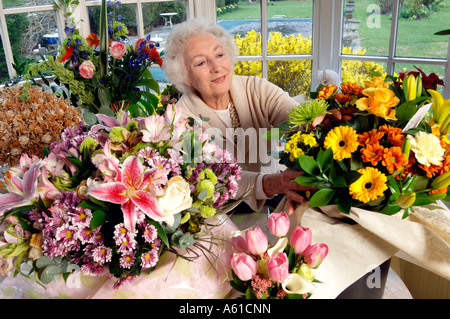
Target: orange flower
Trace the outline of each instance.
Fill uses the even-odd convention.
[[[381,132],[386,133],[389,142],[394,146],[402,146],[405,137],[402,132],[402,129],[398,128],[388,125],[384,125],[379,128],[380,133]]]
[[[98,46],[99,46],[99,42],[100,42],[98,37],[95,33],[91,33],[86,39],[87,42],[89,46],[94,48]]]
[[[384,147],[378,144],[367,144],[366,147],[361,149],[362,160],[365,162],[370,162],[373,166],[377,165],[380,160],[382,160],[384,152]]]
[[[74,47],[70,46],[71,47],[66,47],[65,52],[65,53],[61,58],[59,61],[60,62],[65,62],[67,60],[73,55]]]
[[[351,102],[354,98],[355,97],[349,94],[339,93],[334,96],[335,100],[339,102],[342,105],[346,103]]]
[[[322,87],[319,92],[317,98],[318,99],[327,99],[333,95],[337,90],[338,87],[334,85],[330,84],[327,85]]]
[[[421,164],[419,164],[419,168],[423,170],[428,178],[431,178],[437,175],[441,175],[442,165],[442,163],[439,165],[432,164],[428,166]]]
[[[363,146],[366,144],[379,144],[379,140],[383,137],[384,133],[385,132],[377,131],[377,129],[371,129],[373,130],[367,132],[363,132],[363,133],[358,135],[358,141],[361,146]]]
[[[395,116],[395,110],[394,108],[400,101],[395,95],[393,91],[383,88],[369,88],[364,90],[363,89],[363,94],[367,96],[359,99],[356,103],[356,105],[360,111],[367,111],[372,114],[376,116],[381,117],[388,120],[397,120]]]
[[[371,80],[367,81],[365,81],[365,88],[383,88],[388,89],[389,87],[389,82],[385,82],[383,78],[381,77],[373,77]]]
[[[408,164],[408,162],[405,155],[402,151],[400,147],[390,147],[392,148],[388,148],[384,149],[384,151],[382,163],[387,169],[390,174],[391,174],[395,171],[394,170],[398,171],[402,171],[403,167],[404,166]]]
[[[353,83],[347,82],[345,83],[341,83],[341,89],[342,93],[350,95],[355,95],[360,98],[364,96],[363,93],[364,87],[360,86],[356,83]]]
[[[142,54],[147,53],[148,55],[148,60],[157,62],[159,66],[162,66],[163,62],[162,58],[161,57],[158,52],[156,47],[149,44],[153,44],[152,42],[148,41],[144,38],[141,38],[136,42],[135,47],[136,50],[141,50]]]

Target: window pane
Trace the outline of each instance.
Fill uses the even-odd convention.
[[[238,55],[261,55],[261,43],[260,39],[261,27],[261,11],[260,4],[256,1],[250,1],[226,0],[216,0],[217,16],[217,24],[221,26],[234,36],[238,47]]]
[[[19,7],[30,6],[48,5],[52,5],[54,1],[55,0],[2,0],[3,8]]]
[[[16,65],[20,65],[25,66],[24,62],[40,61],[42,56],[49,55],[56,56],[58,47],[60,43],[59,36],[57,30],[56,17],[54,11],[42,11],[29,13],[7,15],[5,18],[7,25],[9,38],[14,59],[16,59]],[[17,70],[17,76],[23,75],[24,69]],[[5,74],[8,74],[5,68]]]
[[[342,44],[342,54],[361,54],[379,56],[387,56],[388,54],[391,30],[391,11],[394,0],[346,0],[344,3],[344,14]]]
[[[446,58],[448,50],[448,36],[442,36],[434,35],[434,33],[443,29],[448,29],[446,22],[450,20],[450,0],[440,1],[432,0],[426,1],[404,1],[400,9],[400,13],[398,25],[398,30],[396,52],[396,56],[403,57],[438,58]],[[439,21],[442,23],[437,23]]]
[[[384,63],[369,61],[347,60],[343,60],[341,67],[341,82],[344,83],[348,82],[355,83],[359,85],[363,86],[365,81],[371,78],[370,72],[376,72],[382,74],[386,74],[386,66]]]
[[[128,34],[130,43],[133,43],[137,41],[137,34],[136,11],[136,4],[121,4],[119,5],[110,7],[109,5],[107,9],[109,17],[114,19],[124,24],[128,30]],[[99,34],[100,11],[101,7],[99,6],[89,6],[88,9],[90,28],[91,32]]]
[[[268,66],[268,80],[288,92],[291,97],[304,93],[309,96],[311,79],[311,60],[291,60],[289,61],[269,61]]]
[[[3,47],[1,33],[0,36],[0,83],[3,83],[9,79],[9,75],[6,62],[5,53]]]
[[[152,39],[154,38],[156,42],[165,42],[165,41],[173,26],[179,23],[186,21],[186,1],[171,1],[169,2],[164,2],[142,3],[142,7],[143,15],[145,36],[151,34]]]

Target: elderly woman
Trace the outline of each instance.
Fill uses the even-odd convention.
[[[262,155],[256,160],[252,160],[257,155],[267,151],[263,144],[268,144],[260,135],[288,119],[288,111],[297,104],[286,92],[264,79],[253,76],[238,76],[233,74],[236,51],[236,46],[230,34],[220,26],[203,21],[191,20],[178,25],[172,31],[166,42],[164,68],[167,75],[176,88],[183,94],[178,103],[182,105],[184,115],[194,119],[210,132],[210,128],[218,129],[224,140],[233,145],[234,154],[243,170],[237,197],[248,194],[243,201],[253,210],[259,210],[266,201],[278,194],[285,194],[289,212],[293,212],[295,202],[302,203],[306,200],[297,192],[310,189],[293,181],[300,173],[288,169],[281,172],[276,162],[272,161],[272,166]],[[230,140],[230,129],[235,129],[233,136]],[[246,136],[250,137],[249,143],[245,143]],[[249,135],[259,134],[256,138]]]

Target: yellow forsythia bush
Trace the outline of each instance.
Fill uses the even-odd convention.
[[[268,80],[282,88],[292,96],[304,93],[309,96],[311,81],[311,60],[284,60],[282,61],[270,61],[268,64]],[[278,32],[269,32],[268,51],[268,55],[299,54],[312,54],[312,42],[311,37],[304,37],[300,35],[291,35],[283,36]],[[355,82],[362,86],[365,80],[370,78],[369,74],[373,71],[383,73],[383,66],[370,61],[357,61],[345,60],[342,65],[342,82]],[[238,48],[238,55],[246,56],[253,55],[261,55],[261,34],[252,29],[243,37],[237,34],[234,38]],[[258,61],[239,61],[235,67],[235,74],[242,75],[251,75],[262,76],[262,64]],[[365,50],[354,52],[349,48],[344,48],[343,54],[364,54]]]

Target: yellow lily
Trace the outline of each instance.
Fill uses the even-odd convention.
[[[407,99],[408,101],[413,100],[416,98],[416,79],[413,75],[409,75],[407,79]]]
[[[450,131],[450,99],[445,100],[440,93],[434,90],[429,89],[428,91],[432,97],[432,102],[433,120],[435,123],[440,125],[440,133],[447,136]]]

